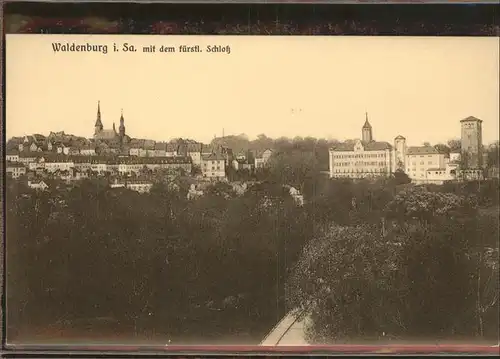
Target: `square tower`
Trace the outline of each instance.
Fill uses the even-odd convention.
[[[463,159],[463,165],[468,168],[479,168],[482,166],[483,158],[482,129],[482,120],[471,116],[460,121],[461,123],[461,148]]]
[[[394,163],[393,167],[395,171],[400,170],[405,171],[406,169],[405,163],[406,163],[406,141],[405,137],[404,137],[400,135],[394,139]]]

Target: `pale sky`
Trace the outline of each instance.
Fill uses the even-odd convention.
[[[153,139],[159,141],[179,137],[208,142],[216,135],[246,133],[251,139],[262,133],[274,138],[282,136],[309,136],[340,139],[359,138],[367,110],[376,140],[392,142],[396,135],[404,135],[410,145],[419,145],[426,141],[437,143],[460,137],[460,120],[471,115],[483,119],[483,140],[485,144],[499,139],[499,38],[403,37],[177,36],[123,35],[18,35],[6,34],[6,137],[63,130],[67,133],[88,137],[93,135],[97,104],[100,99],[104,128],[112,128],[114,120],[118,129],[120,112],[123,107],[127,135],[132,137]],[[149,44],[173,46],[185,45],[229,45],[232,53],[142,53],[142,47]],[[108,45],[108,53],[54,53],[51,42],[75,42]],[[134,53],[112,52],[112,44],[135,44],[140,50]]]

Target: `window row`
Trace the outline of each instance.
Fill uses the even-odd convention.
[[[386,157],[387,154],[385,153],[366,153],[362,154],[334,154],[333,157],[336,158],[340,159],[347,158],[382,158]]]
[[[377,161],[373,161],[371,162],[353,162],[355,163],[349,162],[341,162],[335,163],[335,167],[340,166],[338,167],[357,166],[377,166],[381,167],[386,166],[386,162],[382,161],[378,162]]]

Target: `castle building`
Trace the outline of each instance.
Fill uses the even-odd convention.
[[[385,176],[389,176],[394,170],[394,150],[392,145],[387,142],[381,142],[373,140],[373,133],[372,128],[368,120],[368,115],[366,114],[365,123],[362,128],[362,139],[339,144],[330,149],[329,154],[329,160],[330,178],[364,178]]]
[[[113,123],[113,129],[104,129],[101,116],[100,101],[98,101],[97,116],[94,128],[94,139],[104,141],[118,141],[121,143],[127,142],[129,136],[126,136],[124,122],[123,109],[121,113],[119,131],[116,131],[115,123]]]
[[[405,166],[406,172],[410,179],[415,183],[432,183],[430,177],[434,177],[439,178],[449,174],[452,169],[447,167],[447,160],[444,153],[440,152],[433,146],[411,146],[406,151]]]
[[[483,154],[482,131],[482,120],[472,116],[469,116],[461,121],[461,139],[462,161],[462,166],[471,169],[477,169],[482,167],[483,163]]]

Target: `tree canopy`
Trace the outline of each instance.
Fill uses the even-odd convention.
[[[327,228],[307,245],[288,282],[289,308],[299,308],[306,311],[311,319],[308,329],[309,341],[316,343],[327,343],[400,340],[470,340],[474,338],[496,340],[498,335],[498,290],[498,206],[493,213],[480,211],[471,193],[467,196],[415,188],[397,193],[387,204],[382,215],[389,228],[381,232],[378,227],[364,224],[346,225],[335,224]]]

